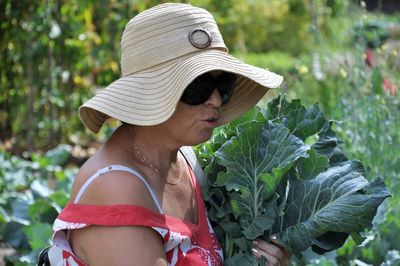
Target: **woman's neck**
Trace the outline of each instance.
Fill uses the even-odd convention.
[[[156,126],[135,126],[127,124],[123,124],[118,130],[121,135],[118,139],[123,141],[123,145],[129,156],[139,163],[150,168],[150,165],[156,169],[161,173],[168,173],[171,169],[177,167],[177,160],[179,145],[175,143],[173,139],[163,132]]]

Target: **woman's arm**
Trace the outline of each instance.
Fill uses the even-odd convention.
[[[93,226],[83,229],[75,230],[71,242],[78,238],[80,242],[72,244],[75,249],[74,251],[86,264],[99,266],[118,265],[167,265],[162,239],[158,233],[151,228],[134,226],[122,226],[114,227]]]
[[[83,261],[90,265],[167,265],[165,254],[163,247],[163,241],[158,233],[150,227],[134,226],[97,226],[94,225],[81,229],[70,230],[70,242],[73,248],[74,253]],[[129,173],[120,171],[114,171],[99,176],[87,189],[79,202],[80,204],[97,205],[116,205],[123,204],[140,206],[158,211],[148,191],[142,182],[136,177]],[[72,197],[73,199],[86,179],[80,180],[78,175],[78,179],[72,191]],[[90,174],[85,174],[85,176],[90,176]]]

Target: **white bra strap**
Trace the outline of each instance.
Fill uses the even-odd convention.
[[[87,180],[80,189],[75,198],[74,203],[78,203],[80,199],[84,192],[91,183],[99,176],[108,172],[113,171],[123,171],[131,173],[133,175],[137,176],[145,185],[158,209],[161,214],[163,214],[162,208],[161,208],[158,200],[154,192],[143,176],[140,173],[133,169],[120,165],[110,165],[101,169],[100,169],[88,179]]]
[[[200,164],[197,159],[196,155],[193,149],[193,147],[189,146],[184,146],[180,148],[181,153],[189,164],[192,169],[194,172],[198,183],[202,188],[207,186],[207,182],[204,172]]]

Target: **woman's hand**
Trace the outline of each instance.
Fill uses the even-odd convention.
[[[277,241],[275,236],[274,235],[270,237],[271,243],[269,243],[263,240],[258,240],[253,241],[253,245],[252,252],[255,257],[259,258],[263,256],[267,259],[268,263],[267,264],[268,266],[272,265],[273,266],[285,266],[289,265],[291,254],[281,246],[280,245]]]

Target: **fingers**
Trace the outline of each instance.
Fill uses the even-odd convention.
[[[290,257],[290,253],[286,251],[283,247],[279,245],[279,242],[277,242],[276,238],[271,237],[271,243],[261,240],[257,240],[253,241],[253,245],[252,252],[255,257],[259,258],[263,255],[268,261],[268,265],[278,266],[285,266],[289,265]]]
[[[262,250],[256,248],[252,248],[253,255],[258,258],[262,258],[260,257],[262,256],[266,258],[268,263],[267,265],[270,266],[280,266],[282,265],[278,259],[271,255],[267,253]]]
[[[276,236],[274,235],[273,234],[270,238],[271,242],[276,245],[284,252],[285,256],[289,258],[289,261],[292,254],[281,245],[278,241]]]

